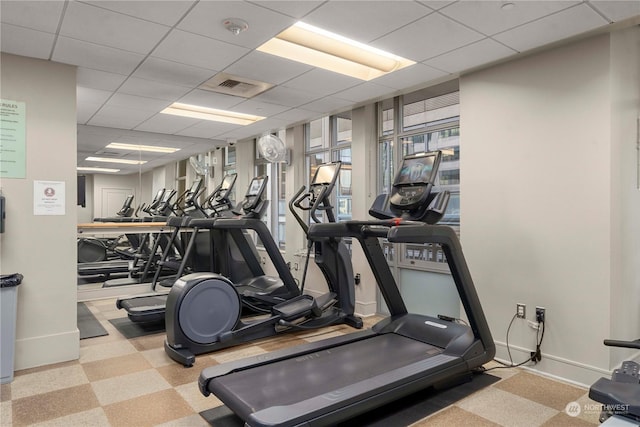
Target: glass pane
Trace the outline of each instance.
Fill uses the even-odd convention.
[[[277,228],[278,244],[281,249],[285,249],[286,231],[285,222],[286,218],[285,217],[287,208],[286,191],[286,171],[287,167],[286,164],[282,163],[277,165],[278,169],[278,180],[277,184],[278,192],[278,208],[277,215],[278,219]]]
[[[335,123],[336,129],[336,144],[340,144],[351,143],[352,139],[352,123],[349,112],[348,117],[338,116],[337,115]]]
[[[333,151],[333,160],[336,161],[338,160],[342,162],[341,169],[336,183],[336,187],[334,191],[336,195],[337,219],[339,221],[350,220],[352,216],[352,166],[351,159],[352,161],[351,147]]]
[[[420,135],[415,135],[401,138],[403,157],[417,153],[428,151],[427,149],[428,145],[429,134],[418,134]]]
[[[394,145],[392,140],[383,140],[379,145],[379,173],[380,173],[378,186],[380,193],[387,194],[390,192],[394,176]]]
[[[381,135],[389,135],[393,133],[394,129],[394,110],[393,106],[394,104],[393,99],[389,99],[380,103],[381,113],[380,119],[381,121]]]
[[[236,147],[227,146],[225,150],[225,166],[230,165],[235,165],[236,161]]]
[[[307,151],[311,151],[328,147],[328,143],[329,139],[327,133],[327,118],[321,118],[313,121],[307,124],[306,129],[307,147]]]
[[[427,123],[436,122],[447,118],[459,116],[460,112],[459,105],[459,92],[455,92],[439,96],[426,99],[418,99],[423,94],[419,93],[406,95],[403,99],[404,103],[402,107],[403,130],[405,131],[418,129],[426,127]]]
[[[309,171],[307,183],[311,183],[316,170],[318,166],[322,164],[327,162],[329,157],[327,152],[314,153],[316,154],[307,155],[307,171]]]
[[[443,150],[444,156],[455,154],[450,152],[450,150],[444,150],[447,148],[459,147],[459,126],[429,133],[428,144],[428,151]],[[447,159],[443,158],[444,161],[456,160],[460,159],[459,158],[451,158]]]

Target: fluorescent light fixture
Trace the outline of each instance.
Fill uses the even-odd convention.
[[[134,160],[115,158],[89,157],[88,157],[84,160],[91,161],[100,162],[115,163],[135,165],[139,165],[144,164],[148,161],[136,160]]]
[[[120,171],[120,169],[103,168],[97,167],[77,167],[77,171],[96,172],[102,172],[115,173]]]
[[[414,64],[415,62],[372,47],[345,37],[302,22],[298,22],[257,48],[260,51],[350,76],[367,81]]]
[[[168,107],[160,112],[162,113],[194,118],[229,123],[242,125],[246,125],[254,123],[265,118],[265,117],[246,114],[192,105],[179,103],[173,103]]]
[[[174,153],[180,150],[180,148],[164,147],[153,146],[145,145],[129,144],[113,142],[104,147],[108,148],[124,150],[140,151],[160,153]]]

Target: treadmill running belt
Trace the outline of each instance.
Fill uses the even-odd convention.
[[[346,345],[329,348],[292,359],[272,363],[248,370],[210,380],[209,388],[226,404],[239,414],[256,412],[266,408],[292,405],[330,392],[342,389],[353,384],[426,359],[441,353],[441,349],[422,342],[395,334],[388,333]],[[236,396],[228,401],[224,396]],[[262,388],[256,388],[254,384],[262,384]]]

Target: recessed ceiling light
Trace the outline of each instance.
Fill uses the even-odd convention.
[[[106,148],[118,149],[125,150],[140,151],[162,153],[172,153],[176,152],[180,150],[180,148],[164,147],[153,146],[145,145],[129,144],[113,142],[106,146]]]
[[[414,61],[375,48],[345,37],[302,22],[298,22],[257,48],[260,51],[350,76],[367,81],[414,64]]]
[[[246,125],[254,123],[265,118],[265,117],[246,114],[192,105],[179,103],[173,103],[168,107],[160,112],[162,113],[206,120],[222,122],[242,125]]]
[[[133,160],[117,158],[112,158],[92,157],[88,157],[84,160],[89,161],[103,162],[112,163],[128,164],[135,165],[139,165],[144,164],[148,161],[137,160]]]
[[[115,173],[120,171],[120,169],[103,168],[97,167],[77,167],[77,171],[98,172],[100,172]]]

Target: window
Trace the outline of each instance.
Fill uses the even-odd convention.
[[[389,193],[394,179],[396,168],[403,157],[420,152],[441,150],[443,155],[436,184],[435,191],[450,190],[451,196],[446,212],[440,223],[450,225],[459,231],[460,215],[460,175],[459,92],[455,89],[448,93],[437,93],[433,87],[391,99],[378,103],[378,188],[380,193]],[[391,264],[412,268],[440,271],[448,271],[443,252],[438,245],[424,245],[404,244],[394,248],[392,244],[384,242],[388,259]]]
[[[255,176],[265,175],[269,177],[266,198],[270,201],[268,209],[263,218],[263,220],[271,232],[280,249],[285,249],[286,229],[285,225],[287,204],[286,193],[286,175],[287,167],[286,163],[271,163],[267,161],[260,155],[256,142],[256,149],[255,172]],[[285,131],[280,131],[278,135],[283,141],[285,138]]]
[[[229,174],[236,173],[236,146],[228,146],[224,148],[224,167],[223,165],[224,175]],[[229,195],[229,199],[235,204],[239,201],[235,198],[237,194],[235,185]]]
[[[332,116],[321,118],[308,123],[305,127],[306,149],[306,167],[309,184],[312,180],[318,165],[332,161],[342,161],[341,169],[331,198],[337,221],[349,220],[352,216],[352,153],[351,149],[352,131],[351,111]]]

